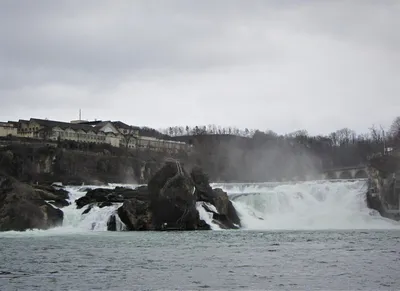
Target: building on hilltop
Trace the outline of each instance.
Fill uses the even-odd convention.
[[[137,141],[139,137],[139,128],[134,126],[130,126],[120,121],[84,121],[82,122],[76,122],[79,124],[92,126],[96,128],[101,132],[109,133],[113,133],[118,141],[114,140],[113,141],[112,145],[118,147],[125,147],[131,149],[137,148]]]
[[[23,120],[19,120],[18,136],[32,138],[51,140],[70,140],[78,142],[99,143],[106,143],[107,134],[98,130],[98,129],[92,126],[83,124],[72,124],[72,123],[56,121],[31,118],[29,121]],[[112,139],[112,136],[107,137]]]
[[[31,118],[30,120],[19,120],[18,122],[0,123],[0,136],[13,135],[21,137],[48,140],[50,141],[67,140],[83,143],[109,144],[115,147],[122,147],[129,149],[176,152],[191,149],[188,143],[171,140],[163,136],[155,135],[153,131],[147,129],[143,130],[138,127],[128,125],[120,121],[83,121],[65,122],[42,119]]]

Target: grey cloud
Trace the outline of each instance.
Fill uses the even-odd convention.
[[[245,1],[3,1],[0,5],[0,98],[9,100],[0,110],[0,117],[11,119],[45,116],[70,120],[81,106],[90,117],[121,119],[133,124],[145,124],[157,127],[176,125],[214,123],[275,130],[283,132],[306,128],[312,133],[327,132],[346,126],[362,131],[373,123],[388,124],[400,110],[399,96],[400,88],[400,35],[396,32],[400,24],[400,7],[398,1],[301,1]]]

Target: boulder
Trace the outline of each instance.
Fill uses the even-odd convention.
[[[113,205],[113,203],[109,201],[105,201],[107,202],[102,202],[98,204],[99,208],[101,208],[108,207]]]
[[[120,219],[126,226],[127,230],[131,231],[136,230],[152,230],[154,229],[152,220],[153,216],[152,212],[150,208],[150,200],[145,201],[134,198],[126,200],[123,204],[118,210],[117,212]]]
[[[235,209],[226,192],[221,189],[212,189],[210,185],[208,176],[203,172],[201,168],[194,167],[191,173],[191,177],[196,188],[195,192],[195,196],[198,202],[199,201],[207,202],[215,206],[217,213],[208,209],[207,211],[213,213],[213,219],[223,228],[239,228],[241,224],[240,219]]]
[[[116,219],[115,215],[111,215],[108,221],[107,222],[107,230],[110,231],[114,231],[118,230],[116,228]]]
[[[75,201],[78,209],[83,207],[88,204],[92,204],[97,203],[100,207],[105,206],[109,206],[113,203],[122,203],[126,200],[131,198],[135,198],[144,200],[149,199],[148,195],[147,186],[142,186],[135,189],[121,187],[117,187],[113,189],[99,188],[89,190],[86,195],[80,198]]]
[[[0,231],[9,231],[13,230],[18,231],[24,231],[30,229],[46,229],[61,225],[63,220],[63,212],[60,210],[47,203],[44,196],[47,200],[49,192],[43,190],[39,191],[28,184],[21,183],[14,179],[0,174]]]
[[[150,180],[148,184],[148,189],[151,202],[150,206],[153,216],[153,224],[156,230],[168,229],[181,230],[193,230],[197,229],[199,219],[199,215],[196,208],[196,198],[194,195],[194,185],[190,176],[181,166],[179,162],[173,161],[167,163],[159,170],[155,174]]]
[[[231,220],[227,214],[220,214],[217,209],[217,211],[214,210],[216,210],[216,206],[215,208],[208,207],[207,204],[203,204],[203,206],[202,206],[207,212],[212,213],[213,223],[217,224],[222,229],[236,229],[240,228],[240,221],[239,219],[239,223],[236,223]]]
[[[93,205],[104,207],[116,202],[123,202],[122,206],[117,209],[118,218],[125,224],[127,231],[154,230],[197,230],[210,229],[209,225],[200,219],[196,206],[197,200],[213,204],[203,209],[213,214],[214,223],[219,224],[221,228],[232,229],[240,227],[240,220],[233,205],[230,201],[226,192],[219,189],[211,189],[207,175],[199,168],[193,169],[190,175],[182,168],[179,162],[173,161],[168,161],[155,173],[146,186],[142,186],[133,190],[128,188],[118,187],[111,189],[98,188],[88,191],[86,195],[76,201],[78,209],[90,203],[85,212],[89,212]],[[107,228],[112,231],[116,230],[116,215],[111,215],[107,224]]]
[[[52,186],[36,185],[32,185],[36,192],[42,199],[55,206],[58,208],[61,208],[70,205],[69,200],[68,202],[69,197],[69,193],[66,190],[57,188]]]
[[[95,203],[105,202],[108,201],[107,196],[113,192],[113,190],[111,189],[97,188],[96,189],[92,189],[87,192],[86,195],[80,198],[75,201],[76,204],[78,209],[82,208],[83,207],[88,204]]]

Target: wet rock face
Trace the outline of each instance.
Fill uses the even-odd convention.
[[[241,224],[240,223],[240,219],[235,209],[226,192],[221,189],[212,189],[210,185],[208,176],[200,168],[196,167],[192,170],[191,175],[196,189],[195,194],[197,201],[207,202],[215,206],[217,212],[212,211],[209,209],[205,209],[209,212],[213,213],[213,218],[217,224],[218,224],[223,228],[239,228]]]
[[[110,231],[115,231],[117,230],[116,223],[116,219],[115,215],[111,215],[108,221],[107,222],[107,230]]]
[[[226,192],[219,189],[211,189],[207,175],[199,168],[194,168],[190,175],[183,169],[179,163],[173,161],[167,163],[155,173],[155,174],[150,180],[147,187],[141,187],[137,189],[128,191],[120,189],[119,192],[126,191],[126,195],[123,195],[124,203],[118,210],[119,217],[126,226],[128,230],[201,230],[210,229],[209,225],[199,218],[199,214],[196,208],[196,202],[201,201],[209,203],[214,206],[210,208],[204,207],[207,212],[212,213],[213,221],[222,228],[227,229],[234,229],[240,227],[240,220],[233,205],[230,201]],[[107,195],[114,192],[107,192],[100,197]]]
[[[54,198],[52,193],[44,190],[37,191],[35,188],[27,184],[21,183],[12,178],[4,176],[0,176],[0,231],[7,231],[11,230],[20,231],[24,231],[30,229],[46,229],[61,225],[63,220],[63,212],[45,201],[50,197]]]
[[[167,162],[149,181],[148,186],[150,197],[150,204],[153,215],[153,222],[155,229],[161,229],[168,228],[186,230],[193,230],[197,229],[199,217],[196,207],[196,199],[194,195],[194,185],[191,178],[178,162]]]
[[[36,185],[31,186],[34,188],[36,193],[40,195],[41,198],[58,208],[61,208],[69,205],[70,204],[68,200],[69,198],[69,193],[65,190],[60,188],[56,188],[52,186]]]
[[[143,230],[154,230],[153,223],[153,216],[152,212],[150,208],[150,201],[145,199],[145,201],[134,198],[131,199],[126,200],[121,207],[117,211],[120,219],[126,226],[127,230],[133,231],[136,230],[138,231]]]
[[[381,216],[387,218],[395,220],[400,221],[400,212],[398,211],[399,207],[400,199],[400,192],[399,181],[396,181],[400,175],[396,173],[389,173],[370,166],[368,172],[369,176],[368,183],[368,190],[366,194],[366,202],[368,207],[375,210],[379,212]]]
[[[148,192],[146,186],[142,186],[135,189],[121,187],[117,187],[113,189],[98,188],[94,189],[89,189],[85,196],[80,198],[75,201],[78,209],[79,209],[89,204],[97,204],[101,207],[108,206],[112,205],[112,203],[122,203],[126,200],[131,198],[144,199],[148,199]]]

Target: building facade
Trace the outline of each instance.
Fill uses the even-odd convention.
[[[120,147],[128,149],[176,152],[184,150],[189,150],[190,146],[186,143],[171,140],[139,135],[140,130],[139,127],[131,126],[119,121],[75,121],[71,123],[31,118],[30,120],[19,120],[18,122],[0,123],[0,136],[14,135],[20,137],[50,140],[48,141],[68,140],[83,143],[108,144],[115,147]]]
[[[169,140],[160,139],[153,137],[140,136],[138,140],[138,148],[142,150],[148,149],[150,150],[157,151],[178,152],[183,150],[187,150],[189,149],[189,145],[183,142],[181,142]]]
[[[18,128],[16,127],[14,123],[6,122],[0,122],[0,137],[9,136],[17,136],[18,132]]]

